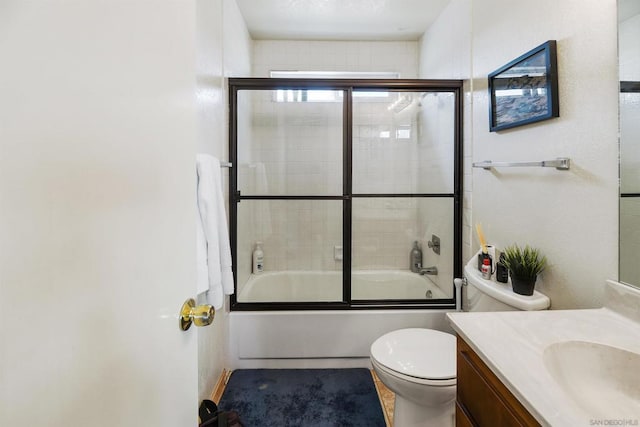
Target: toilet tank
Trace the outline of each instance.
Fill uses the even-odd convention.
[[[481,273],[477,268],[477,259],[475,255],[467,264],[464,269],[467,286],[463,286],[463,310],[476,312],[487,311],[521,311],[546,310],[550,305],[550,299],[545,295],[537,291],[531,296],[520,295],[513,292],[510,279],[507,284],[496,281],[494,275],[491,280],[483,279]]]

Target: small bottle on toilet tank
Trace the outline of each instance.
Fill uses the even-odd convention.
[[[254,249],[252,257],[253,261],[252,272],[256,274],[262,273],[264,268],[264,254],[262,248],[262,241],[257,241],[255,245],[255,249]]]
[[[499,260],[496,264],[496,281],[503,283],[507,283],[508,281],[508,270],[505,264],[504,263],[504,253],[501,253],[499,259]]]
[[[488,257],[483,259],[483,263],[481,269],[482,277],[487,280],[490,280],[492,275],[492,270],[490,260]]]

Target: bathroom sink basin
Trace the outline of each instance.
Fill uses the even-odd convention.
[[[591,418],[610,419],[632,418],[636,419],[640,413],[640,354],[598,343],[582,341],[563,341],[546,347],[543,357],[546,368],[565,393]]]

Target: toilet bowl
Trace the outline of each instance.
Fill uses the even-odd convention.
[[[390,332],[378,338],[371,346],[370,359],[374,370],[380,379],[396,396],[394,411],[394,427],[452,427],[455,423],[456,367],[456,339],[454,335],[435,330],[419,328],[409,328]],[[550,304],[548,297],[536,291],[533,296],[525,296],[513,293],[511,285],[483,279],[476,266],[476,259],[475,255],[465,267],[466,286],[464,307],[469,311],[543,310],[548,308]]]
[[[394,426],[452,426],[456,389],[456,341],[453,335],[434,330],[417,328],[410,328],[390,332],[377,339],[371,346],[371,362],[376,373],[382,382],[390,389],[396,393],[396,399],[394,411]]]

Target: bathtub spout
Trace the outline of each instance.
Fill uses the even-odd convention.
[[[438,274],[438,270],[436,266],[432,266],[434,267],[420,268],[419,271],[418,271],[420,275],[436,275]]]

